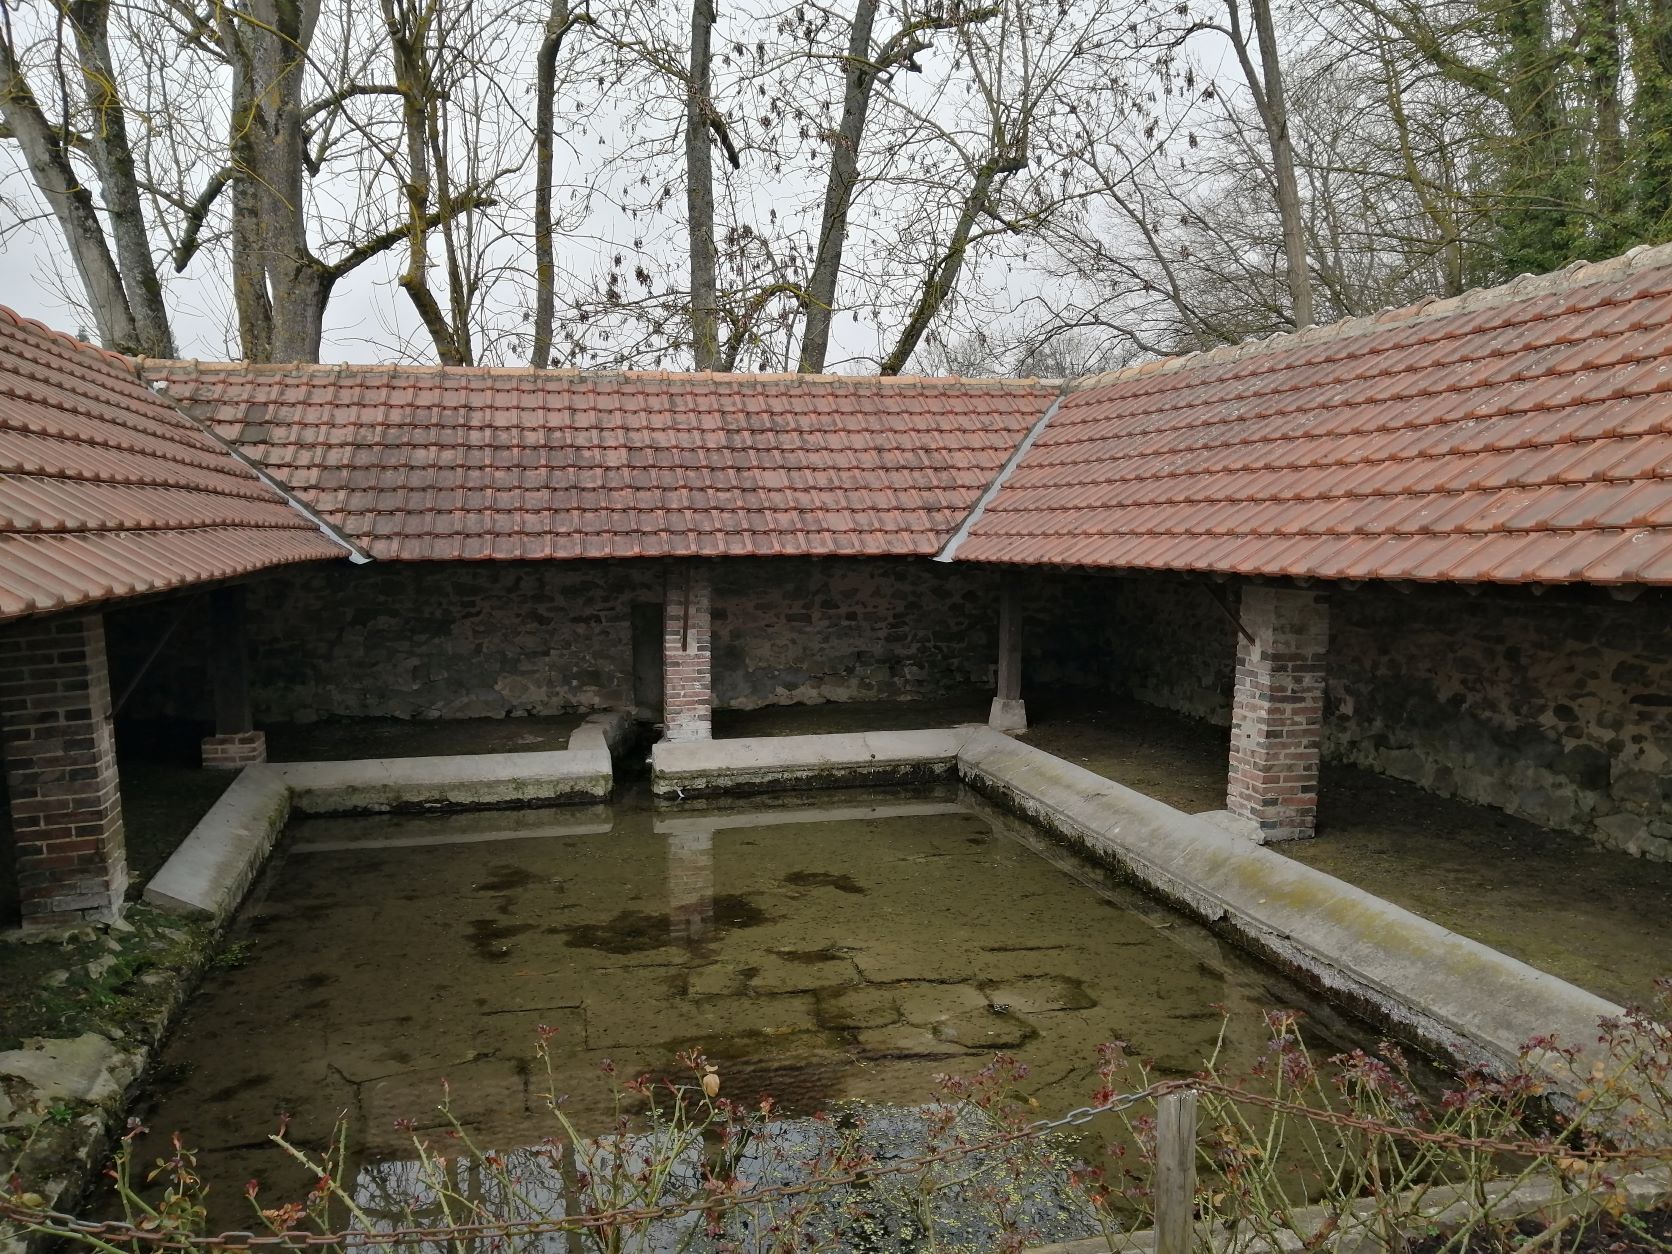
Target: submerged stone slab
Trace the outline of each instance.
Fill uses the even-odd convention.
[[[960,775],[967,783],[1091,856],[1133,877],[1175,904],[1345,1004],[1456,1060],[1505,1067],[1536,1034],[1556,1033],[1563,1042],[1583,1047],[1594,1043],[1599,1019],[1620,1015],[1620,1007],[1351,885],[1012,738],[980,728],[969,734],[959,755]]]
[[[1089,1009],[1097,1005],[1078,980],[1060,976],[1037,976],[996,984],[984,985],[984,991],[990,1004],[996,1008],[1005,1008],[1022,1014]]]
[[[1019,1047],[1038,1034],[1037,1029],[1017,1014],[988,1007],[939,1021],[932,1031],[938,1040],[960,1045],[969,1050],[1001,1050]]]
[[[952,774],[965,729],[814,735],[657,743],[652,750],[652,790],[659,799],[683,799],[727,793],[736,795],[804,788],[915,783],[945,778]]]
[[[907,1023],[923,1027],[931,1027],[942,1020],[976,1010],[984,1010],[988,1004],[985,994],[973,984],[919,982],[894,985],[891,992]]]
[[[816,1012],[818,1023],[824,1028],[838,1030],[888,1027],[901,1021],[901,1012],[892,992],[888,989],[871,986],[822,989],[816,995]]]

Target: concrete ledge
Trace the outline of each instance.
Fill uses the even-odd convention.
[[[291,792],[272,766],[251,766],[245,769],[145,886],[143,900],[165,911],[188,916],[205,916],[222,922],[241,901],[291,813]]]
[[[635,722],[630,712],[613,710],[589,715],[571,735],[567,746],[569,750],[603,750],[614,760],[619,760],[633,744],[637,736]]]
[[[294,811],[306,815],[337,815],[434,809],[548,805],[608,801],[613,789],[613,767],[608,751],[601,748],[528,753],[490,754],[273,765],[265,768],[277,772],[289,788]]]
[[[161,910],[223,921],[241,901],[292,813],[308,815],[597,803],[608,802],[613,790],[612,761],[607,747],[547,752],[262,765],[247,767],[146,886],[143,898]]]
[[[1438,1053],[1462,1062],[1504,1067],[1535,1034],[1554,1033],[1568,1045],[1594,1045],[1598,1020],[1621,1013],[1620,1007],[1346,883],[1039,750],[983,728],[968,734],[959,756],[960,775],[967,784],[1131,878],[1350,1008]]]
[[[657,798],[690,798],[722,794],[739,795],[803,788],[915,783],[951,777],[967,730],[959,729],[838,734],[656,743],[652,751],[652,791]]]

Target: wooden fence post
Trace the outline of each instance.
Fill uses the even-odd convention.
[[[1156,1167],[1154,1189],[1155,1254],[1191,1254],[1193,1239],[1193,1216],[1196,1170],[1197,1092],[1188,1090],[1165,1094],[1158,1101]]]

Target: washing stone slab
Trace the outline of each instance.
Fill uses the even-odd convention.
[[[968,785],[1142,885],[1336,1000],[1449,1058],[1499,1069],[1512,1065],[1523,1045],[1536,1036],[1554,1033],[1564,1045],[1594,1048],[1599,1020],[1621,1015],[1621,1007],[1280,853],[997,732],[979,728],[967,735],[959,756],[960,776]]]
[[[614,788],[610,750],[600,747],[543,752],[254,765],[246,768],[146,886],[143,899],[167,912],[224,921],[242,900],[291,814],[334,815],[435,809],[594,804],[608,801]]]
[[[673,742],[661,741],[652,750],[652,791],[658,798],[679,799],[727,794],[738,795],[806,788],[917,783],[950,777],[967,729],[952,729],[856,733]]]

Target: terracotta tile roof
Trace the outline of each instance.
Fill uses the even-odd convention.
[[[804,554],[932,555],[941,547],[1059,388],[1034,382],[641,373],[598,375],[574,372],[427,367],[257,366],[149,361],[143,370],[191,414],[210,424],[378,558],[485,559]]]
[[[1345,578],[1518,582],[1672,583],[1672,247],[1663,247],[1459,297],[1229,349],[1154,363],[1078,383],[954,549],[959,560]]]
[[[70,339],[0,307],[0,620],[247,573],[268,566],[346,555],[343,550],[206,432],[154,395],[139,378],[131,361]]]

